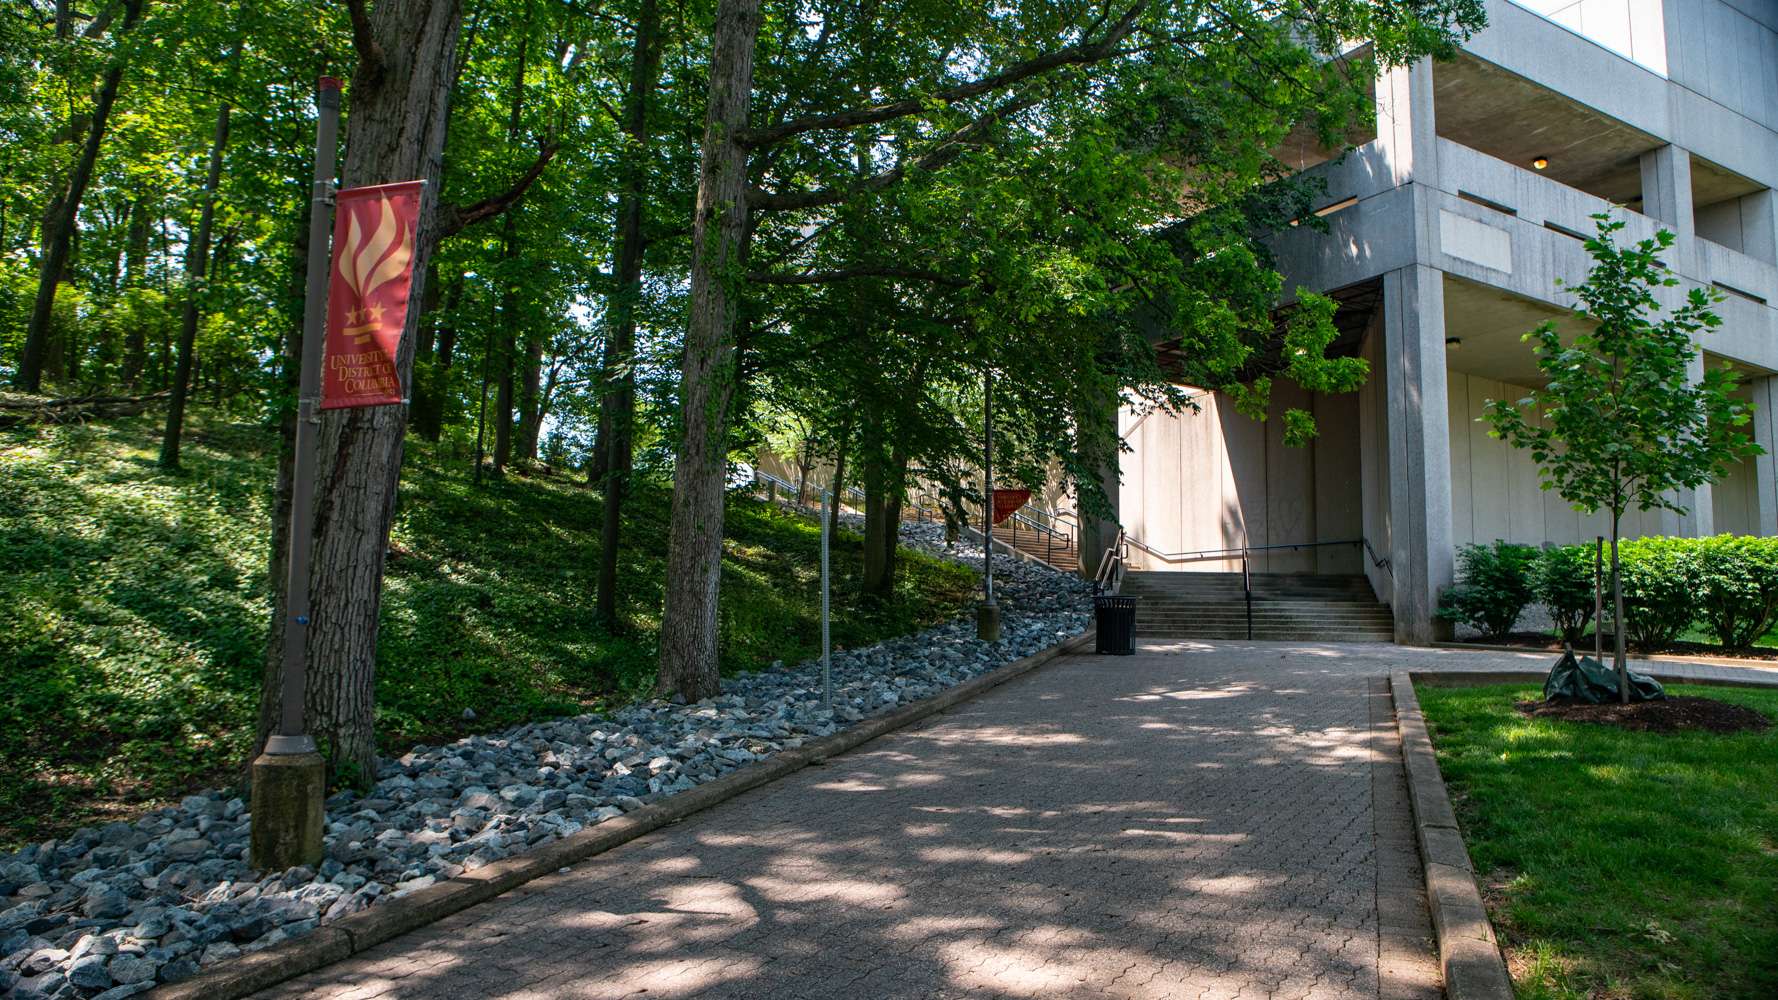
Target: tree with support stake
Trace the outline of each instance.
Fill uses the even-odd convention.
[[[1722,325],[1704,288],[1691,288],[1680,305],[1663,313],[1655,290],[1679,284],[1660,256],[1674,244],[1675,236],[1664,229],[1651,238],[1621,247],[1614,237],[1626,224],[1601,213],[1596,235],[1584,244],[1594,261],[1586,281],[1571,288],[1578,301],[1574,314],[1587,328],[1566,347],[1554,322],[1546,322],[1528,334],[1545,386],[1515,402],[1489,400],[1484,419],[1491,424],[1490,434],[1531,453],[1540,468],[1541,488],[1556,491],[1582,513],[1610,513],[1610,582],[1614,611],[1614,658],[1621,702],[1631,700],[1625,643],[1625,612],[1618,549],[1622,516],[1629,510],[1667,510],[1685,516],[1684,492],[1721,479],[1733,463],[1762,453],[1741,428],[1750,423],[1751,405],[1731,397],[1736,377],[1726,368],[1709,369],[1694,381],[1695,336]]]

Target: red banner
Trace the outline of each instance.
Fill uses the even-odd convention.
[[[1028,502],[1032,492],[1027,489],[994,489],[992,493],[993,503],[993,520],[995,524],[1000,524]]]
[[[405,399],[397,370],[397,354],[409,306],[416,228],[424,181],[412,181],[338,191],[326,327],[322,409],[399,404]]]

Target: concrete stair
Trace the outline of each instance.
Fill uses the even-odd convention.
[[[1361,575],[1253,574],[1252,637],[1257,640],[1393,641],[1393,621],[1390,609],[1376,599],[1367,579]],[[1247,609],[1240,573],[1140,572],[1127,573],[1119,593],[1137,598],[1136,635],[1146,638],[1247,639]]]

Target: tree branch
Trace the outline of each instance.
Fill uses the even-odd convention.
[[[1135,27],[1137,18],[1148,5],[1148,0],[1139,0],[1097,41],[1070,46],[1037,56],[975,81],[921,96],[870,107],[793,119],[771,127],[739,130],[733,139],[744,147],[756,150],[810,131],[844,129],[884,122],[928,111],[934,102],[949,105],[1011,86],[1025,80],[1066,66],[1090,64],[1111,56],[1122,41]]]
[[[909,164],[904,163],[865,178],[852,185],[803,192],[773,193],[754,188],[748,197],[749,207],[762,211],[797,210],[840,203],[855,195],[882,190],[900,181],[912,170],[916,172],[938,168],[962,155],[968,146],[979,141],[991,126],[1040,103],[1041,96],[1033,95],[1009,100],[981,114]]]
[[[748,281],[760,284],[787,286],[821,284],[863,278],[897,278],[922,281],[958,288],[967,287],[968,283],[960,279],[929,270],[888,265],[858,265],[858,266],[821,271],[793,273],[753,272],[748,275]]]
[[[360,72],[373,79],[383,72],[385,58],[383,49],[376,39],[363,0],[346,0],[353,36],[353,45],[360,58]]]
[[[437,208],[438,238],[442,240],[456,234],[469,226],[499,216],[519,201],[535,181],[540,177],[559,148],[554,142],[541,147],[537,158],[507,191],[483,199],[465,207],[453,204],[442,204]]]

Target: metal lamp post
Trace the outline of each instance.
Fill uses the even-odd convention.
[[[1001,630],[1001,614],[994,597],[992,553],[993,547],[994,508],[992,470],[992,383],[991,370],[984,366],[983,378],[984,394],[984,441],[983,490],[984,522],[983,526],[984,600],[978,607],[978,639],[987,642],[999,641]]]
[[[830,712],[833,707],[833,691],[831,670],[830,615],[830,537],[833,508],[836,502],[834,495],[830,489],[824,490],[821,518],[820,569],[821,583],[821,664],[823,688],[823,707]]]
[[[309,617],[309,561],[313,523],[315,455],[330,250],[329,237],[340,101],[340,80],[322,77],[317,91],[318,121],[312,192],[299,397],[292,482],[280,714],[276,731],[268,738],[262,754],[251,763],[251,862],[256,868],[273,870],[318,863],[323,855],[325,764],[305,726],[306,652]]]

